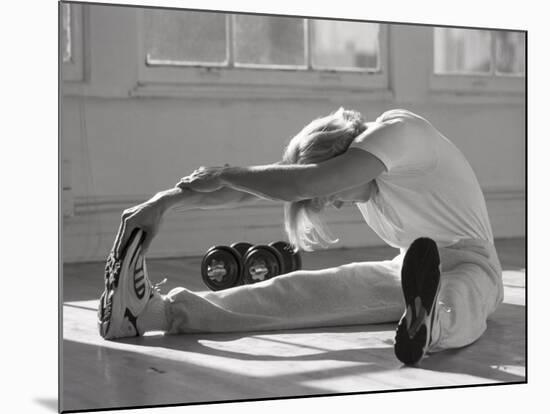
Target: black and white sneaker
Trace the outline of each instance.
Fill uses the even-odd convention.
[[[440,285],[440,260],[437,245],[431,238],[419,238],[412,243],[404,257],[401,274],[402,288],[406,304],[406,310],[399,322],[396,332],[394,351],[398,359],[405,364],[413,365],[419,362],[425,355],[431,342],[432,327],[434,322],[435,311]]]
[[[142,254],[142,244],[145,234],[142,230],[137,229],[131,235],[125,248],[118,259],[112,251],[107,259],[105,271],[105,289],[100,298],[98,310],[98,324],[100,335],[106,339],[113,339],[141,335],[137,326],[137,320],[151,298],[155,295],[160,295],[152,285],[148,277],[145,260]]]

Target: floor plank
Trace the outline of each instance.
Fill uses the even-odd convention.
[[[96,323],[97,298],[102,288],[102,262],[64,265],[63,316],[63,410],[73,410],[231,400],[363,391],[479,384],[525,382],[525,239],[497,240],[497,247],[504,269],[505,301],[488,322],[487,332],[474,344],[465,348],[431,355],[417,368],[404,367],[394,358],[393,349],[394,326],[389,324],[236,334],[207,334],[168,336],[156,335],[113,342],[104,340],[97,334]],[[175,258],[148,261],[149,270],[156,281],[168,276],[167,289],[181,285],[193,290],[205,290],[197,272],[201,258]],[[378,260],[392,257],[396,252],[388,247],[317,252],[304,256],[304,268],[320,268],[361,260]]]

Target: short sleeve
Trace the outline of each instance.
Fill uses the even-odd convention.
[[[385,166],[388,172],[400,170],[414,172],[412,171],[421,170],[432,164],[435,160],[433,148],[430,148],[429,141],[429,133],[422,134],[422,129],[415,125],[411,125],[411,121],[403,117],[395,116],[388,119],[379,118],[374,122],[369,125],[366,131],[354,139],[349,148],[359,148],[368,152],[377,157]]]

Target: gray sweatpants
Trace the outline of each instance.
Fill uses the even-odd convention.
[[[297,271],[255,284],[241,286],[217,292],[193,292],[183,288],[172,289],[167,296],[167,313],[170,327],[169,333],[254,331],[397,322],[403,313],[405,306],[400,281],[401,266],[405,251],[392,260],[377,262],[358,262],[317,271]],[[452,246],[439,249],[441,261],[441,284],[430,352],[467,345],[479,338],[486,329],[486,319],[502,301],[503,295],[501,268],[494,246],[486,241],[476,240],[463,240]]]

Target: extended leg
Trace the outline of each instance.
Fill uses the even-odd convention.
[[[392,261],[353,263],[333,268],[315,271],[298,271],[263,282],[215,292],[193,292],[183,288],[174,289],[166,296],[170,333],[201,332],[225,332],[285,329],[326,326],[395,322],[401,314],[404,306],[399,279],[401,261],[397,258]]]

